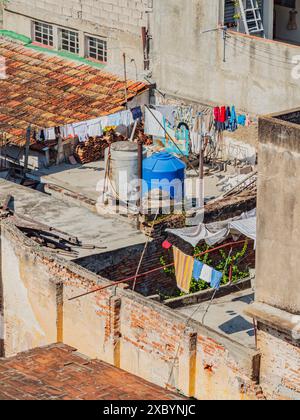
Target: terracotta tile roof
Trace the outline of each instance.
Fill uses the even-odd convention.
[[[112,366],[100,361],[90,360],[74,352],[73,348],[60,344],[39,348],[8,359],[0,359],[0,400],[110,400],[175,400],[184,399],[177,395],[172,393]]]
[[[13,144],[24,145],[26,129],[31,122],[33,127],[44,128],[64,125],[69,123],[82,121],[116,112],[124,108],[124,97],[125,83],[120,78],[93,67],[35,51],[10,41],[0,39],[0,57],[4,57],[6,61],[6,70],[7,78],[0,81],[0,131],[6,133],[8,138]],[[146,84],[140,82],[128,81],[128,98],[131,99],[147,88]]]

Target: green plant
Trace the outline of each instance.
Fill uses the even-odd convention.
[[[205,244],[201,246],[197,246],[194,250],[194,257],[203,263],[213,267],[218,271],[223,273],[222,285],[228,284],[230,279],[230,270],[232,273],[231,283],[235,283],[240,280],[246,278],[249,274],[249,270],[245,270],[241,269],[240,264],[246,255],[248,248],[248,240],[241,250],[240,250],[235,253],[223,250],[218,250],[219,257],[214,255],[212,259],[212,253],[206,252],[213,249]],[[191,282],[190,294],[192,294],[209,289],[210,285],[204,281],[195,279],[193,278]],[[160,262],[165,273],[175,279],[175,270],[174,266],[168,267],[164,257],[160,257]],[[164,299],[168,299],[187,295],[179,290],[171,296],[167,296],[160,293],[161,297]]]

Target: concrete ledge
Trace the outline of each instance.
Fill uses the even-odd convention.
[[[167,306],[173,309],[176,309],[180,307],[188,306],[203,302],[208,301],[212,298],[214,293],[214,289],[207,290],[185,296],[166,300],[164,303]],[[251,279],[247,278],[238,283],[238,285],[235,284],[222,286],[216,294],[215,299],[223,297],[228,295],[239,290],[243,291],[244,290],[251,289]]]
[[[54,197],[64,201],[65,202],[73,204],[84,207],[91,211],[96,213],[97,212],[96,205],[96,201],[88,198],[84,196],[81,194],[70,191],[62,187],[52,184],[46,184],[45,183],[44,188],[45,193],[49,194]]]
[[[113,217],[120,221],[127,223],[131,226],[136,228],[138,224],[137,216],[130,217],[126,214],[124,215],[116,213],[110,207],[100,206],[98,205],[97,201],[85,196],[85,195],[75,192],[69,190],[63,187],[53,184],[49,183],[44,185],[44,191],[55,198],[59,199],[68,204],[72,204],[76,206],[83,207],[87,209],[92,212],[104,217]]]
[[[245,314],[253,318],[254,318],[260,322],[292,336],[294,340],[300,343],[300,315],[292,314],[263,303],[256,302],[250,306],[245,310]]]

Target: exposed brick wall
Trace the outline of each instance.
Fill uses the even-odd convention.
[[[227,346],[218,335],[194,322],[187,323],[187,319],[165,309],[155,302],[146,302],[138,297],[133,301],[128,291],[122,291],[121,321],[121,346],[124,350],[124,354],[121,360],[121,367],[135,374],[140,374],[152,382],[162,384],[171,389],[177,389],[180,383],[180,390],[188,395],[201,399],[256,399],[256,388],[258,372],[256,364],[258,359],[249,357],[248,350],[238,345],[229,350]],[[130,359],[125,355],[130,353]]]
[[[265,395],[270,399],[300,399],[300,349],[299,342],[296,342],[291,336],[273,328],[267,327],[265,324],[259,323],[258,334],[258,347],[262,353],[261,372],[261,385]]]
[[[18,258],[27,255],[27,262],[33,257],[41,278],[36,278],[32,270],[33,275],[28,277],[21,271],[17,273],[22,287],[16,287],[14,297],[6,293],[8,277],[6,269],[4,275],[4,301],[10,308],[10,317],[4,320],[11,323],[6,330],[5,340],[14,339],[16,343],[24,332],[23,318],[30,312],[34,312],[35,320],[29,317],[25,322],[27,336],[34,339],[27,341],[28,351],[35,343],[34,334],[36,320],[40,320],[40,325],[45,334],[44,343],[54,338],[46,332],[53,329],[62,330],[62,339],[64,343],[76,348],[82,353],[115,365],[163,387],[167,386],[180,391],[187,396],[195,396],[200,399],[223,398],[222,383],[226,392],[226,397],[234,399],[255,398],[255,378],[257,374],[257,367],[254,361],[257,357],[256,352],[230,340],[194,321],[187,326],[187,318],[160,304],[122,287],[108,289],[71,301],[69,299],[82,293],[91,291],[110,283],[74,263],[68,262],[44,252],[35,244],[28,240],[8,221],[2,224],[2,235],[6,236],[5,246],[14,249]],[[39,309],[43,305],[53,285],[56,292],[60,291],[59,299],[53,299],[51,311],[57,313],[57,317],[48,317],[40,318]],[[15,312],[15,302],[22,296],[21,291],[26,286],[30,300],[25,302],[22,313]],[[214,349],[213,361],[207,355],[203,358],[203,351]],[[213,377],[209,379],[212,373],[208,367],[201,364],[204,360],[213,365]],[[57,307],[62,302],[62,319],[59,319]],[[32,294],[38,279],[39,293]]]

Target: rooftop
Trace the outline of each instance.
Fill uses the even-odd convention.
[[[8,359],[0,359],[0,400],[177,400],[182,398],[178,395],[174,394],[103,362],[89,359],[77,353],[70,347],[60,344],[36,349]]]
[[[6,77],[0,80],[0,119],[1,129],[12,143],[24,146],[26,130],[29,124],[37,128],[48,128],[91,119],[116,112],[124,109],[125,97],[125,82],[118,77],[91,66],[36,51],[6,39],[0,38],[0,56],[5,59]],[[140,82],[128,81],[127,84],[129,100],[146,89],[147,85]]]
[[[202,322],[204,316],[207,310],[208,310],[203,324],[226,336],[248,347],[255,348],[255,333],[253,324],[253,320],[245,315],[244,312],[254,300],[254,294],[251,288],[244,291],[238,291],[229,295],[215,299],[208,311],[209,301],[206,301],[201,304],[189,305],[177,309],[177,311],[197,321]]]
[[[101,252],[105,252],[132,245],[140,244],[145,242],[145,236],[130,225],[115,218],[108,216],[100,216],[83,207],[68,203],[37,191],[0,179],[0,203],[3,203],[8,195],[13,196],[13,204],[9,207],[14,210],[20,218],[25,217],[32,219],[37,223],[41,223],[59,230],[76,237],[85,244],[99,247],[94,249],[86,249],[76,248],[79,257],[96,254],[100,254],[99,248],[106,248]]]

